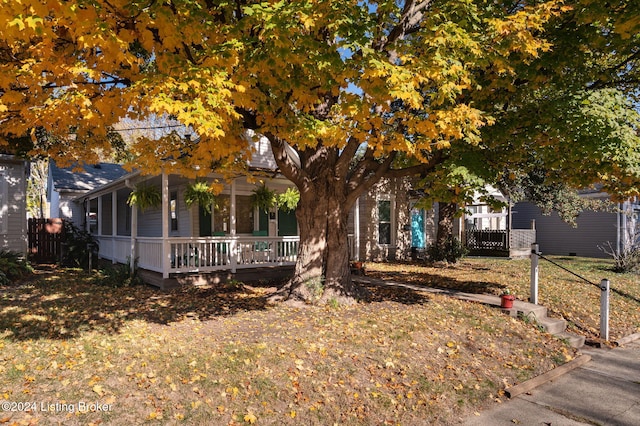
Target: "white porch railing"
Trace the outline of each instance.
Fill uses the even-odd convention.
[[[244,237],[183,238],[169,238],[171,265],[169,269],[171,273],[197,272],[204,272],[228,269],[253,268],[267,266],[293,265],[296,261],[298,251],[299,237],[295,236],[287,237]]]
[[[168,245],[169,251],[164,260],[169,263],[168,268],[169,273],[206,272],[222,270],[231,270],[272,266],[294,265],[297,259],[299,240],[299,236],[275,237],[264,237],[241,236],[233,237],[168,238]],[[163,273],[163,238],[137,237],[135,244],[135,256],[138,260],[138,266],[145,269]],[[131,257],[131,238],[124,236],[98,236],[100,247],[100,257],[124,263]]]
[[[138,258],[138,266],[142,268],[158,272],[162,272],[162,238],[139,237],[136,240],[135,252],[134,257]],[[121,263],[128,263],[131,256],[131,237],[127,236],[103,236],[95,236],[99,243],[99,255],[101,258]]]
[[[138,237],[136,241],[136,251],[135,255],[138,260],[138,267],[157,272],[163,272],[162,261],[163,257],[162,253],[163,247],[162,238]],[[130,251],[130,246],[128,252]]]

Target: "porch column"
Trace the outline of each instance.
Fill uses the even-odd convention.
[[[235,179],[231,181],[230,196],[230,234],[231,238],[230,249],[230,254],[231,272],[235,274],[236,270],[237,260],[239,256],[238,251],[238,247],[236,239],[236,183]]]
[[[616,231],[616,254],[619,255],[621,254],[621,244],[622,238],[621,240],[621,235],[622,229],[621,231],[622,221],[621,216],[623,215],[622,210],[622,204],[618,202],[618,209],[616,214],[617,218]]]
[[[236,182],[234,179],[231,183],[230,194],[230,234],[232,237],[236,235]]]
[[[98,208],[96,224],[97,226],[97,236],[100,237],[102,236],[102,229],[103,213],[103,209],[102,196],[98,196],[97,199]]]
[[[112,254],[113,252],[112,260],[112,264],[117,263],[117,239],[116,241],[117,233],[117,191],[114,191],[111,193],[112,197]]]
[[[168,179],[168,175],[163,170],[161,183],[162,193],[162,202],[161,206],[162,222],[162,251],[163,255],[162,257],[163,261],[162,262],[163,278],[169,278],[169,273],[171,261],[170,245],[168,240],[169,236],[169,202]]]
[[[354,230],[355,248],[354,246],[355,251],[354,256],[355,254],[355,260],[358,261],[360,260],[360,219],[359,221],[360,213],[360,197],[358,197],[355,204],[354,217]]]
[[[131,229],[130,252],[130,269],[132,273],[135,268],[136,251],[137,235],[138,218],[137,207],[135,203],[131,208]]]
[[[622,244],[621,249],[622,247],[622,253],[624,253],[626,249],[630,247],[631,243],[633,243],[630,238],[629,228],[628,223],[628,217],[630,212],[631,212],[627,201],[622,203],[621,215],[622,213]]]

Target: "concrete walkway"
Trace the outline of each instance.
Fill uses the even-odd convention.
[[[474,417],[467,419],[463,424],[469,426],[504,425],[543,425],[564,426],[587,425],[608,425],[635,426],[640,425],[640,333],[633,340],[613,349],[605,348],[600,349],[584,348],[579,351],[592,358],[589,362],[531,390]]]

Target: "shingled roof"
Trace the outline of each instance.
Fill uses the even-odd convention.
[[[101,186],[109,183],[129,173],[119,164],[107,163],[100,163],[93,165],[85,165],[83,171],[73,171],[74,167],[60,168],[51,161],[50,168],[50,172],[54,187],[58,192],[63,191],[89,191]]]

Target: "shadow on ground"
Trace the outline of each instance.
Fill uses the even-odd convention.
[[[399,272],[397,271],[367,271],[367,276],[388,281],[396,281],[424,287],[459,291],[461,292],[479,294],[486,293],[500,295],[508,286],[495,282],[474,280],[474,268],[484,272],[489,268],[475,267],[467,267],[468,271],[457,277],[451,276],[451,274],[445,273],[445,267],[442,274],[428,272],[408,271]],[[465,272],[461,267],[457,269]]]
[[[267,297],[276,290],[275,286],[284,283],[263,282],[246,284],[235,282],[208,287],[183,287],[164,292],[149,286],[116,287],[103,285],[85,272],[78,270],[48,268],[44,270],[37,270],[34,275],[19,284],[0,288],[0,335],[13,340],[21,340],[45,338],[54,339],[69,339],[86,332],[97,331],[107,333],[118,333],[127,322],[136,320],[163,325],[188,319],[197,319],[203,321],[250,311],[263,311],[269,308]],[[388,301],[406,304],[423,304],[429,301],[428,296],[410,289],[384,288],[373,286],[368,289],[368,298],[362,302],[374,303]]]
[[[109,287],[93,281],[91,276],[82,271],[74,270],[36,271],[36,275],[20,285],[0,288],[0,332],[8,333],[10,338],[19,340],[43,338],[65,339],[75,337],[80,333],[95,330],[111,333],[118,332],[127,321],[140,320],[153,323],[166,324],[189,318],[204,320],[215,317],[232,315],[244,311],[266,309],[266,290],[238,284],[209,287],[197,287],[181,288],[166,292],[144,285],[128,287]]]

